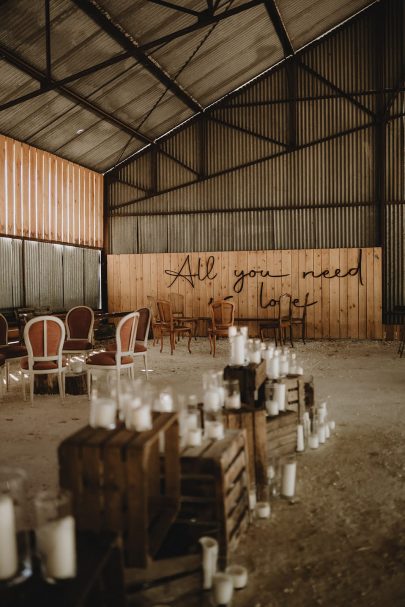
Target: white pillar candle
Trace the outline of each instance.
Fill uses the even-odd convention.
[[[272,481],[275,477],[275,469],[273,465],[269,465],[267,469],[267,477],[269,481]]]
[[[234,337],[237,335],[237,327],[233,325],[228,328],[228,336],[229,338]]]
[[[207,438],[217,440],[222,440],[224,437],[224,427],[222,423],[217,421],[213,421],[206,427],[207,431]]]
[[[245,358],[245,337],[241,334],[237,334],[233,339],[233,344],[232,361],[231,361],[233,365],[243,365]]]
[[[224,386],[218,386],[217,390],[219,398],[219,406],[220,408],[224,406],[225,402],[226,394],[226,390]]]
[[[297,366],[296,369],[296,374],[299,375],[303,375],[304,373],[303,367],[301,366]]]
[[[196,412],[192,412],[187,415],[186,422],[186,426],[188,430],[198,429],[199,427],[199,414]]]
[[[97,398],[91,402],[90,411],[90,426],[97,428],[103,428],[110,429],[115,427],[117,409],[115,400],[104,398]]]
[[[72,361],[70,365],[72,372],[75,373],[79,374],[80,373],[83,371],[83,363],[80,361]]]
[[[332,421],[329,421],[329,428],[331,432],[335,430],[336,425],[334,420],[330,420]]]
[[[274,354],[267,362],[266,368],[266,372],[269,379],[277,379],[279,376],[279,357]]]
[[[240,565],[231,565],[226,568],[226,573],[232,577],[233,585],[234,589],[241,589],[246,587],[248,579],[248,572],[246,568]]]
[[[6,580],[13,577],[17,573],[18,565],[18,556],[16,536],[15,516],[13,500],[9,494],[0,495],[0,580]]]
[[[258,517],[263,519],[265,518],[269,518],[270,516],[271,511],[270,504],[267,502],[258,502],[256,505],[256,513]]]
[[[319,439],[317,434],[310,434],[308,440],[308,446],[312,449],[317,449],[319,446]]]
[[[285,411],[286,389],[286,384],[282,383],[275,383],[273,386],[273,399],[278,402],[280,412],[281,411]]]
[[[233,586],[233,581],[232,577],[228,574],[219,572],[213,576],[213,598],[215,606],[228,605],[232,599],[234,587]]]
[[[76,572],[75,522],[73,516],[67,516],[59,520],[52,521],[38,528],[36,532],[37,544],[42,563],[46,577],[54,579],[65,579],[74,577]]]
[[[296,468],[296,461],[286,462],[283,467],[282,478],[282,485],[281,494],[286,497],[293,497],[295,493]]]
[[[217,569],[218,549],[218,542],[214,538],[208,537],[203,537],[199,539],[199,543],[201,544],[203,552],[202,558],[203,574],[203,589],[206,590],[211,588],[212,586],[213,577]]]
[[[326,440],[330,438],[330,431],[329,424],[327,423],[324,425],[325,429],[325,438]]]
[[[297,452],[303,452],[304,450],[304,427],[302,424],[298,424],[297,429],[297,446],[296,448]]]
[[[249,508],[250,510],[254,510],[256,506],[256,489],[252,489],[250,490],[249,491]]]
[[[240,393],[235,393],[231,395],[227,395],[225,398],[225,408],[230,409],[237,409],[241,408],[241,402]]]
[[[310,433],[311,429],[311,425],[310,421],[309,412],[305,411],[307,412],[304,412],[303,417],[304,433],[306,437],[308,437]]]
[[[261,360],[261,351],[259,350],[255,351],[253,351],[249,352],[249,362],[251,363],[260,364]]]
[[[129,422],[126,427],[140,432],[147,431],[152,428],[152,416],[151,409],[149,405],[144,405],[137,408],[132,409],[129,418]]]
[[[202,442],[202,432],[201,428],[191,428],[188,430],[187,439],[187,443],[189,447],[196,447],[201,446]]]
[[[324,444],[326,439],[325,434],[325,424],[321,423],[318,428],[318,439],[320,444]]]
[[[289,369],[289,363],[288,358],[286,355],[282,355],[280,358],[280,376],[284,376],[288,375]]]
[[[279,404],[277,400],[267,400],[265,404],[268,415],[274,417],[272,416],[277,416],[279,413]]]
[[[220,396],[218,390],[215,388],[211,388],[206,390],[203,397],[204,407],[205,411],[216,411],[220,409]]]
[[[324,409],[318,409],[318,420],[320,424],[323,424],[325,422],[326,416],[326,410]]]

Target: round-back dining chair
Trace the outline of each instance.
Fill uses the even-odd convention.
[[[71,308],[67,313],[65,321],[66,331],[66,339],[63,345],[63,353],[67,355],[78,354],[86,355],[93,350],[93,340],[94,312],[90,307],[82,305]]]

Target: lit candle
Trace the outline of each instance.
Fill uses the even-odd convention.
[[[280,358],[280,376],[287,376],[289,371],[289,363],[287,355],[283,354]]]
[[[82,372],[83,370],[83,363],[80,361],[72,361],[70,365],[72,372],[77,374]]]
[[[258,502],[256,505],[256,511],[258,518],[269,518],[271,513],[270,504],[267,502]]]
[[[277,400],[267,400],[265,404],[267,412],[269,416],[277,416],[279,413],[279,404]]]
[[[235,365],[243,365],[245,358],[245,339],[243,334],[237,334],[233,339],[233,346],[232,353],[233,357],[232,364]]]
[[[261,360],[261,351],[259,350],[255,350],[257,351],[250,351],[249,354],[249,362],[257,364],[260,364]]]
[[[272,357],[268,359],[266,367],[267,376],[271,379],[277,379],[279,376],[279,357],[275,352],[273,356]]]
[[[0,580],[5,580],[11,578],[17,573],[18,565],[18,557],[16,536],[15,517],[14,506],[13,501],[10,495],[5,494],[0,496]]]
[[[330,431],[334,431],[336,425],[334,420],[330,420],[332,421],[329,421],[329,427]]]
[[[213,595],[214,605],[218,606],[223,605],[228,605],[232,599],[234,586],[233,585],[233,579],[229,574],[218,572],[213,577]]]
[[[249,508],[250,510],[254,510],[256,506],[256,489],[253,489],[249,491]]]
[[[237,334],[237,327],[233,325],[228,328],[228,337],[231,338],[236,336]]]
[[[187,437],[187,443],[189,447],[196,447],[201,446],[202,442],[202,432],[201,428],[191,428],[188,430]]]
[[[237,409],[241,408],[241,404],[240,393],[233,393],[235,394],[227,395],[225,398],[225,408],[230,409]]]
[[[152,418],[151,409],[149,405],[143,405],[143,406],[132,409],[129,418],[129,423],[125,425],[129,429],[133,429],[139,432],[147,431],[152,428]]]
[[[232,578],[234,589],[241,589],[246,587],[248,579],[248,572],[246,568],[240,565],[231,565],[226,568],[226,573],[230,575]]]
[[[285,463],[283,467],[282,478],[282,485],[281,494],[286,497],[293,497],[295,493],[296,468],[296,461],[290,461]]]
[[[203,589],[206,590],[212,588],[213,577],[215,573],[217,568],[218,550],[219,549],[218,542],[213,538],[207,536],[201,538],[198,540],[202,547],[203,551],[202,559],[203,573]]]
[[[103,428],[110,429],[115,427],[116,421],[116,403],[114,400],[105,398],[98,398],[91,401],[90,412],[90,426],[97,428]]]
[[[297,446],[296,448],[297,452],[303,452],[304,450],[304,427],[302,424],[298,424],[297,429]]]
[[[199,414],[196,412],[192,412],[192,413],[187,414],[186,425],[189,430],[196,429],[199,427]]]
[[[63,579],[75,577],[76,573],[75,523],[73,516],[67,516],[61,519],[53,521],[39,527],[36,532],[37,544],[39,552],[46,576],[53,579]]]
[[[312,449],[317,449],[319,446],[319,441],[318,434],[310,434],[308,440],[308,446]]]
[[[323,423],[321,423],[318,428],[318,439],[320,444],[324,444],[326,439],[325,432],[325,424]]]
[[[207,438],[217,440],[222,440],[224,437],[224,427],[222,423],[217,421],[213,421],[213,422],[206,426],[207,434]]]
[[[326,440],[330,438],[330,430],[329,425],[327,422],[325,425],[325,438]]]
[[[275,383],[273,387],[273,399],[278,402],[280,412],[281,411],[285,411],[286,389],[286,384],[282,383]]]
[[[204,407],[205,411],[216,411],[220,409],[220,396],[216,388],[211,388],[206,390],[203,397]]]

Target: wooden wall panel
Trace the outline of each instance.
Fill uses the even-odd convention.
[[[297,299],[294,315],[300,315],[308,292],[307,338],[330,338],[381,339],[383,334],[382,321],[382,280],[381,249],[377,248],[351,249],[324,249],[220,252],[108,255],[108,308],[113,312],[134,310],[147,304],[147,295],[165,299],[171,291],[185,296],[186,314],[204,317],[209,316],[209,300],[232,295],[236,317],[248,319],[275,317],[276,308],[275,303],[282,293],[290,293],[293,300]],[[248,320],[250,335],[258,334],[258,326],[256,321]],[[209,259],[214,259],[213,266],[209,266]]]
[[[0,135],[0,236],[17,236],[101,248],[103,244],[103,176],[53,155],[4,136]]]

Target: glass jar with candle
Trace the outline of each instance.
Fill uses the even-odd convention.
[[[75,523],[72,513],[72,500],[70,492],[59,489],[39,492],[36,496],[34,501],[36,517],[36,548],[41,564],[42,574],[46,581],[51,583],[75,577],[76,573],[76,558]]]
[[[205,412],[204,419],[204,434],[207,439],[220,440],[224,438],[224,434],[225,432],[224,428],[222,411],[223,410],[219,409],[215,411],[212,410]]]
[[[89,423],[91,427],[96,428],[113,429],[116,427],[117,419],[117,397],[109,392],[107,384],[98,384],[96,388],[93,389],[91,394]]]
[[[165,385],[159,389],[154,403],[153,410],[159,412],[164,413],[173,412],[174,408],[174,403],[175,399],[173,386]]]
[[[0,467],[0,585],[10,586],[22,582],[32,574],[31,558],[28,529],[26,495],[26,474],[24,470],[12,467]]]
[[[250,363],[260,364],[261,360],[261,341],[258,339],[252,339],[248,340],[248,358]]]
[[[201,425],[201,415],[200,411],[198,407],[198,400],[196,394],[189,394],[187,401],[187,427],[190,429],[199,428]]]
[[[226,409],[241,409],[241,399],[239,383],[239,379],[229,379],[224,381],[225,395],[225,400],[224,405]]]

